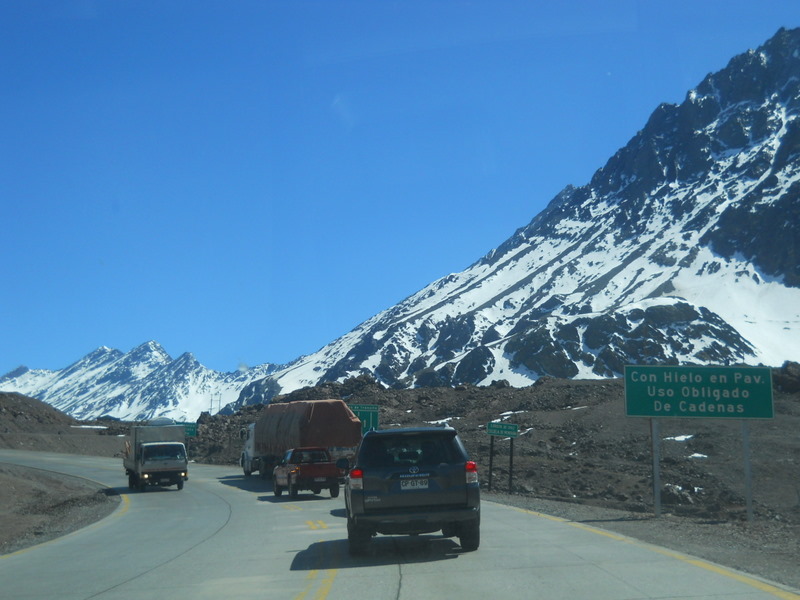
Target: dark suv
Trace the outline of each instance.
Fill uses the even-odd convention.
[[[452,427],[393,429],[367,432],[359,445],[353,465],[346,480],[345,495],[349,549],[351,554],[364,553],[374,534],[419,534],[440,531],[447,537],[458,536],[463,550],[476,550],[480,542],[480,492],[476,462],[470,461],[464,446]]]

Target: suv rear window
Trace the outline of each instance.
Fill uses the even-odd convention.
[[[440,434],[418,435],[386,435],[367,437],[363,440],[363,446],[360,453],[362,467],[394,467],[427,466],[438,465],[442,463],[450,464],[464,461],[465,457],[461,455],[453,442],[454,436]]]

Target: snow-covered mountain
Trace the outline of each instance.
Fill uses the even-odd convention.
[[[367,372],[389,386],[487,384],[503,378],[514,385],[528,385],[544,374],[560,377],[609,377],[622,375],[625,363],[751,364],[777,365],[800,358],[800,231],[800,29],[780,31],[761,48],[733,58],[724,70],[708,76],[678,105],[661,104],[641,131],[582,187],[567,187],[529,224],[465,271],[444,277],[364,323],[341,338],[243,390],[240,403],[259,402],[275,393]]]
[[[265,365],[242,373],[222,374],[202,368],[189,353],[173,361],[152,341],[126,355],[103,347],[61,372],[18,370],[0,378],[0,389],[33,395],[81,419],[106,414],[128,419],[165,415],[193,419],[217,398],[234,406],[259,402],[302,387],[368,373],[387,385],[399,387],[490,383],[502,379],[516,386],[529,385],[541,376],[596,378],[621,376],[625,364],[760,364],[777,367],[787,360],[800,361],[800,58],[800,29],[780,31],[760,48],[733,58],[725,69],[707,76],[679,105],[661,104],[641,130],[581,187],[567,187],[530,223],[464,271],[441,278],[314,353],[283,366]]]
[[[237,399],[243,387],[254,380],[260,380],[276,369],[275,365],[267,364],[240,372],[222,373],[205,368],[188,352],[173,360],[158,343],[150,341],[126,353],[113,349],[101,347],[64,369],[54,371],[19,368],[0,378],[0,390],[18,392],[41,400],[78,419],[89,419],[106,416],[127,420],[144,420],[166,415],[178,421],[195,421],[202,411],[214,412]]]

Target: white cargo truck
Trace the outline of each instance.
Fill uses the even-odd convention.
[[[131,427],[130,435],[126,436],[123,452],[123,464],[128,480],[129,488],[143,491],[149,486],[165,486],[176,485],[178,490],[183,489],[184,483],[188,478],[188,462],[185,444],[185,431],[183,425],[148,425]]]

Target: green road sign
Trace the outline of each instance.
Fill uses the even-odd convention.
[[[372,429],[378,429],[379,425],[379,407],[376,405],[350,404],[349,407],[352,412],[361,420],[362,426],[362,434]]]
[[[515,424],[499,422],[489,422],[487,425],[486,430],[489,435],[508,437],[517,437],[519,434],[519,426]]]
[[[186,437],[197,437],[197,423],[187,422],[176,422],[176,425],[183,425],[185,432]]]
[[[625,367],[625,396],[627,416],[659,417],[763,419],[773,418],[773,406],[771,369],[764,367],[712,367],[690,366],[636,366],[630,365]]]

